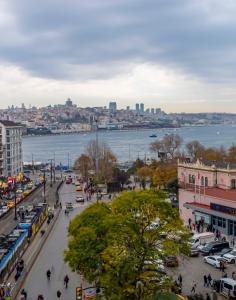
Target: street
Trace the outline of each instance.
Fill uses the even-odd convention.
[[[36,300],[38,295],[42,294],[45,300],[49,300],[56,299],[56,294],[57,290],[61,291],[62,295],[61,299],[75,299],[75,288],[80,286],[80,280],[78,275],[72,272],[64,261],[63,252],[67,245],[67,227],[71,219],[88,205],[92,202],[81,204],[76,204],[75,199],[76,195],[81,194],[82,196],[82,192],[75,192],[75,188],[74,185],[68,185],[64,184],[60,192],[60,198],[63,208],[43,248],[29,274],[24,285],[25,290],[27,291],[29,300]],[[68,216],[64,214],[65,202],[72,202],[75,207],[73,211]],[[67,290],[63,285],[63,281],[66,274],[69,276],[69,286]],[[47,269],[53,269],[50,282],[47,280],[46,273]]]

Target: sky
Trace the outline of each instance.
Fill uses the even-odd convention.
[[[0,0],[0,109],[12,105],[26,105],[45,106],[50,104],[63,103],[69,96],[78,106],[105,106],[112,100],[117,102],[119,109],[128,105],[132,107],[138,102],[144,102],[146,107],[160,107],[168,112],[236,112],[236,0],[79,0]]]

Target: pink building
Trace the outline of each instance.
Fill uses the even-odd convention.
[[[180,187],[179,192],[179,208],[180,214],[185,223],[188,224],[190,219],[192,223],[196,224],[199,220],[203,220],[205,225],[211,225],[225,235],[229,236],[236,237],[236,166],[232,166],[224,163],[202,162],[198,160],[196,163],[178,162],[178,179]]]

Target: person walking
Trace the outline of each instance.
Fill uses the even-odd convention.
[[[208,279],[206,275],[205,274],[203,278],[204,280],[204,287],[205,287],[209,286],[207,285],[208,283]]]
[[[57,292],[57,298],[60,299],[61,295],[61,293],[59,289]]]
[[[210,282],[212,282],[212,278],[210,274],[210,272],[207,278],[208,280],[207,286],[208,288],[210,284],[210,287],[212,287],[212,283]]]
[[[64,284],[67,290],[68,287],[69,279],[68,275],[67,274],[64,278]]]
[[[211,300],[211,298],[209,294],[207,292],[206,296],[206,300]]]
[[[50,269],[49,268],[46,273],[48,281],[49,279],[50,281],[51,273]]]
[[[25,300],[27,299],[27,293],[24,288],[21,290],[21,295],[23,295]]]
[[[178,279],[179,284],[182,288],[182,276],[183,275],[179,274]]]
[[[196,293],[196,284],[193,280],[192,290],[191,288],[191,293]]]
[[[38,299],[36,300],[44,300],[44,298],[42,294],[40,294],[39,296],[38,294]]]

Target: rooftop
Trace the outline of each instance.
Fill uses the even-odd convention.
[[[16,127],[23,126],[19,123],[16,123],[12,121],[6,120],[0,120],[0,123],[7,127]]]
[[[223,189],[216,187],[209,187],[204,189],[204,187],[201,187],[200,190],[201,195],[205,195],[210,197],[219,198],[231,201],[236,201],[236,189]],[[195,188],[194,186],[189,186],[189,185],[185,188],[182,189],[195,193]],[[196,193],[199,194],[199,187],[197,187],[197,191]]]

